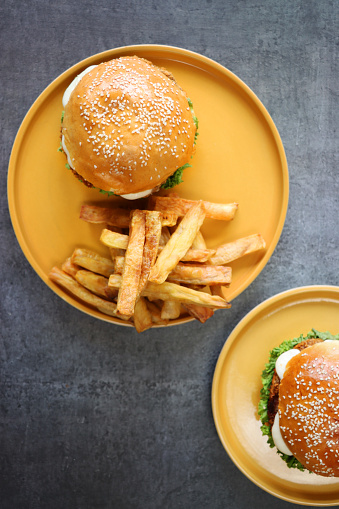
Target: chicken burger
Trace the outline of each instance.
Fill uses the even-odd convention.
[[[198,123],[194,113],[191,101],[169,72],[142,58],[134,56],[125,56],[87,68],[68,86],[63,97],[63,112],[61,132],[61,148],[67,157],[67,165],[79,179],[89,187],[94,187],[104,192],[121,196],[130,199],[140,198],[148,195],[162,187],[169,188],[180,182],[182,170],[188,166],[195,149]]]
[[[262,375],[263,384],[259,406],[259,413],[262,423],[262,433],[267,436],[269,445],[277,448],[278,452],[289,467],[296,467],[326,477],[339,477],[339,333],[337,336],[312,330],[306,337],[302,336],[285,342],[270,352],[270,358]]]

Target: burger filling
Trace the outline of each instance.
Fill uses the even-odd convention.
[[[276,447],[278,453],[290,468],[297,468],[303,471],[306,469],[303,466],[292,454],[285,442],[280,431],[278,407],[279,403],[279,388],[280,382],[284,375],[285,370],[290,359],[298,354],[304,349],[317,343],[328,340],[339,340],[339,334],[335,336],[327,332],[323,333],[314,329],[305,336],[302,335],[297,338],[285,341],[271,351],[269,359],[262,374],[262,386],[258,411],[262,425],[261,428],[262,434],[267,437],[267,442],[271,448]]]

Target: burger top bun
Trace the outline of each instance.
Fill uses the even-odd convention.
[[[71,93],[64,110],[64,117],[62,125],[63,144],[71,168],[92,185],[106,191],[111,191],[118,195],[137,193],[158,187],[180,167],[189,162],[193,153],[196,128],[186,94],[177,84],[170,73],[146,60],[133,56],[126,56],[99,64],[83,75]]]
[[[333,340],[316,344],[307,348],[289,361],[279,389],[279,409],[280,429],[284,440],[295,457],[308,469],[319,475],[329,477],[339,476],[339,341]]]

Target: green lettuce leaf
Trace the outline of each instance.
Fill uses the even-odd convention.
[[[268,424],[268,419],[267,406],[269,398],[269,394],[275,368],[275,364],[278,357],[283,353],[291,349],[298,344],[310,338],[319,338],[323,340],[331,339],[332,340],[339,340],[339,334],[333,335],[328,332],[320,332],[313,328],[306,336],[301,335],[293,339],[284,341],[278,346],[274,348],[270,351],[268,363],[266,364],[261,376],[262,386],[260,394],[260,400],[258,406],[258,412],[262,424],[261,429],[262,435],[267,437],[267,442],[271,448],[275,447],[271,432],[271,428]],[[294,456],[285,455],[277,449],[277,452],[286,463],[289,468],[297,468],[303,471],[306,470]]]
[[[185,169],[192,166],[188,163],[186,163],[186,164],[176,170],[161,186],[162,189],[169,189],[174,187],[182,182],[183,182],[182,176],[184,169]]]
[[[194,112],[193,105],[192,101],[188,98],[188,100],[189,108],[190,108],[194,123],[196,127],[196,130],[194,140],[194,144],[196,144],[197,138],[199,134],[198,131],[199,123],[198,119],[195,114]]]

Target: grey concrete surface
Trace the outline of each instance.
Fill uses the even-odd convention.
[[[338,122],[338,2],[334,0],[202,0],[190,1],[73,0],[45,1],[3,0],[0,6],[1,187],[0,244],[1,253],[0,424],[0,508],[5,509],[149,509],[168,508],[199,509],[286,508],[294,506],[268,494],[248,480],[229,459],[218,438],[212,416],[210,398],[213,373],[219,353],[232,329],[249,310],[270,296],[293,287],[314,284],[339,285],[338,217],[339,213],[337,132]],[[27,110],[48,84],[70,66],[90,55],[118,46],[147,43],[166,44],[196,51],[221,63],[242,79],[259,97],[271,115],[281,135],[290,168],[290,200],[285,226],[278,246],[265,269],[242,295],[235,299],[231,313],[217,313],[207,324],[189,323],[181,327],[148,331],[140,335],[84,315],[60,299],[42,282],[26,260],[16,240],[9,216],[6,193],[7,167],[15,135]]]

